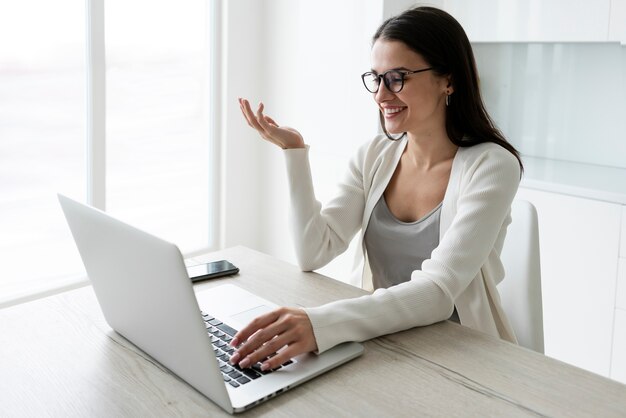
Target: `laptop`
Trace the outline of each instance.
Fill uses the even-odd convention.
[[[253,318],[276,307],[272,303],[230,283],[195,293],[182,256],[177,246],[124,223],[99,210],[75,201],[62,195],[57,195],[105,318],[110,327],[229,413],[242,412],[291,388],[363,354],[363,346],[358,343],[344,343],[319,355],[307,354],[296,357],[279,368],[269,372],[261,372],[259,367],[241,370],[229,364],[229,338]]]

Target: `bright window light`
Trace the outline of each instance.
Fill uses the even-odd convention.
[[[184,253],[207,247],[209,226],[209,179],[208,86],[207,2],[203,0],[188,0],[179,2],[146,0],[106,0],[105,5],[105,17],[107,128],[106,206],[108,212],[139,227],[178,244]]]
[[[51,281],[80,273],[83,269],[56,198],[56,193],[62,191],[80,199],[85,199],[85,37],[85,3],[71,0],[61,0],[50,2],[43,0],[25,0],[14,2],[0,2],[0,70],[0,296],[28,291],[42,281]]]
[[[210,248],[214,239],[210,235],[211,215],[210,176],[215,167],[211,167],[209,113],[210,51],[209,2],[202,0],[169,1],[125,0],[106,0],[104,12],[106,64],[106,164],[104,172],[106,210],[111,214],[176,244],[186,253]],[[84,269],[56,197],[59,192],[85,202],[88,194],[86,146],[87,97],[86,92],[87,23],[85,2],[70,0],[22,0],[0,4],[0,66],[0,307],[31,295],[84,280]]]

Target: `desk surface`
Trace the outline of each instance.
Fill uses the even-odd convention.
[[[446,321],[437,324],[390,335],[366,342],[363,356],[256,407],[244,415],[301,416],[488,416],[507,417],[524,416],[605,417],[626,415],[626,386],[608,379]],[[209,416],[226,415],[220,408],[155,362],[109,328],[101,314],[91,286],[48,298],[0,310],[0,416],[126,417],[147,416]],[[314,273],[301,273],[297,267],[243,247],[237,247],[195,258],[204,261],[227,258],[242,269],[238,276],[205,282],[195,287],[201,289],[227,282],[236,284],[282,305],[311,306],[342,298],[360,296],[363,291]]]

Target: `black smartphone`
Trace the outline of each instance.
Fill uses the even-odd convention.
[[[238,268],[227,260],[221,260],[219,261],[211,262],[204,264],[192,266],[187,268],[188,274],[192,282],[196,282],[209,279],[235,274],[239,272],[239,268]]]

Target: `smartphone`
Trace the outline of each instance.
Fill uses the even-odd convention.
[[[235,274],[239,272],[239,268],[238,268],[227,260],[221,260],[219,261],[211,262],[204,264],[192,266],[187,268],[188,274],[192,282],[196,282],[209,279]]]

